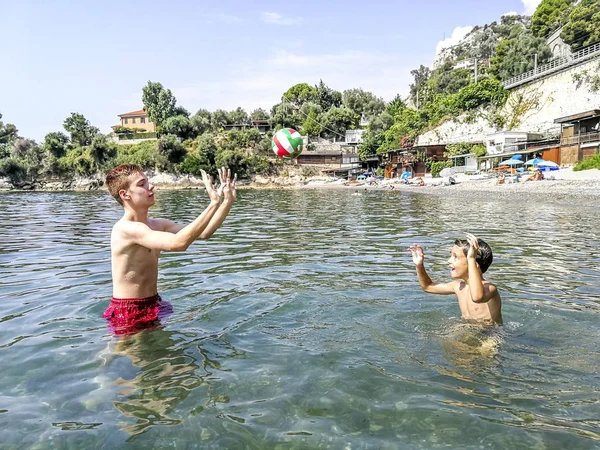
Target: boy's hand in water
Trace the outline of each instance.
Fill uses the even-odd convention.
[[[214,188],[211,177],[203,170],[201,170],[202,180],[205,186],[206,190],[211,202],[220,202],[221,196],[221,192]],[[219,174],[220,176],[220,169]]]
[[[423,265],[424,261],[424,255],[423,248],[416,244],[411,245],[408,249],[411,254],[414,264],[417,266]]]
[[[470,246],[467,255],[467,259],[476,259],[479,249],[478,239],[472,234],[468,233],[466,233],[467,240]]]

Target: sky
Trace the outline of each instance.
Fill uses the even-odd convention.
[[[310,0],[296,4],[271,1],[204,1],[200,0],[134,1],[0,0],[0,112],[2,121],[15,124],[21,136],[41,141],[48,132],[63,131],[62,122],[73,112],[81,113],[104,134],[120,121],[116,115],[142,108],[142,88],[150,81],[157,81],[174,93],[178,103],[193,114],[200,108],[233,110],[240,105],[249,112],[259,107],[268,110],[281,99],[283,93],[294,84],[304,82],[314,85],[321,79],[331,88],[341,91],[353,88],[365,89],[389,102],[397,94],[407,96],[412,78],[410,71],[423,64],[430,66],[440,48],[455,43],[473,27],[499,20],[506,13],[532,14],[541,0],[423,0],[373,0],[369,3],[343,0],[318,1]]]

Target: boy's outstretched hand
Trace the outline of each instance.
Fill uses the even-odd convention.
[[[479,249],[478,239],[472,234],[470,233],[465,233],[467,238],[467,240],[470,246],[467,255],[467,259],[476,259]]]
[[[224,192],[224,200],[233,203],[236,201],[237,197],[236,190],[237,174],[235,174],[233,180],[230,179],[230,170],[228,169],[229,172],[228,177],[230,180],[229,185],[229,189]]]
[[[411,254],[414,264],[417,266],[423,265],[424,261],[424,255],[423,248],[417,244],[413,244],[413,245],[408,248],[408,249]]]
[[[214,188],[211,177],[203,170],[201,170],[202,180],[205,186],[206,190],[211,202],[220,202],[222,192]],[[219,168],[219,176],[221,176],[221,172]]]

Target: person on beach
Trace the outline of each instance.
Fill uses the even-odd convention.
[[[111,169],[106,176],[106,183],[110,193],[124,209],[124,216],[112,227],[111,240],[111,250],[113,297],[103,316],[109,321],[109,326],[115,334],[131,334],[158,324],[158,320],[173,311],[171,305],[161,299],[157,289],[158,275],[158,261],[161,251],[184,251],[197,239],[205,240],[210,238],[223,223],[229,213],[236,198],[236,176],[231,180],[231,170],[223,168],[218,170],[220,185],[216,190],[210,177],[202,170],[202,179],[210,200],[209,204],[197,218],[186,226],[179,225],[167,219],[148,217],[149,208],[155,204],[154,186],[150,182],[139,165],[125,164]]]
[[[421,246],[414,244],[408,249],[415,265],[419,282],[423,291],[434,294],[456,294],[463,319],[487,325],[502,324],[501,299],[496,286],[483,278],[483,274],[487,271],[493,260],[492,250],[486,242],[470,234],[466,234],[467,239],[457,239],[452,247],[448,261],[450,268],[450,274],[453,280],[447,283],[433,283],[424,266],[424,252]]]

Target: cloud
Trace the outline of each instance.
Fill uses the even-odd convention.
[[[264,12],[262,18],[263,22],[272,24],[283,25],[291,25],[294,23],[298,23],[300,19],[294,15],[294,18],[285,18],[278,13],[270,12]]]
[[[524,14],[528,15],[532,15],[535,11],[542,0],[521,0],[524,6],[525,10],[524,9]]]
[[[350,50],[338,53],[329,53],[309,54],[280,49],[259,60],[243,60],[222,71],[223,76],[217,80],[206,81],[201,84],[189,84],[172,89],[179,103],[185,106],[193,113],[201,107],[209,110],[222,109],[231,110],[240,106],[249,112],[260,107],[267,110],[281,101],[282,94],[293,85],[304,82],[315,86],[321,78],[329,87],[339,91],[359,87],[371,92],[387,101],[391,100],[398,94],[406,97],[412,77],[410,73],[411,67],[402,65],[400,56],[395,54],[357,51]]]
[[[436,56],[445,48],[451,47],[458,44],[467,34],[473,30],[473,26],[466,26],[462,27],[456,27],[453,31],[450,37],[438,42],[436,49]]]
[[[502,14],[501,18],[502,17],[509,16],[515,16],[520,15],[515,11],[509,11],[509,12]]]

